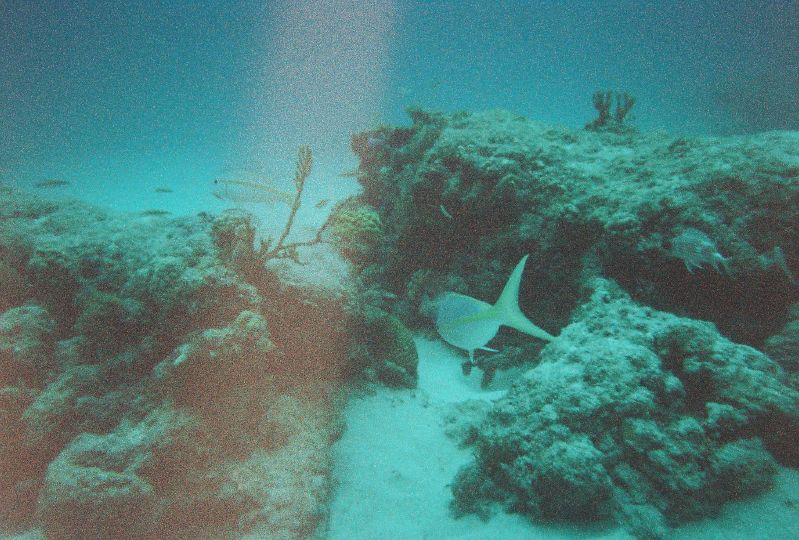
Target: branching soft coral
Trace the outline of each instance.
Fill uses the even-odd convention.
[[[286,244],[285,241],[291,231],[296,214],[301,205],[301,198],[306,180],[310,174],[312,166],[312,153],[310,147],[306,145],[299,146],[294,182],[295,186],[295,194],[288,219],[280,236],[274,247],[270,247],[271,242],[267,240],[261,243],[258,254],[258,258],[265,261],[271,258],[286,256],[296,258],[296,248],[301,245],[308,245],[321,242],[321,233],[324,227],[320,228],[313,240],[309,241]]]
[[[236,179],[224,179],[215,181],[222,189],[214,193],[217,197],[239,203],[249,203],[272,204],[276,202],[281,202],[291,205],[290,213],[283,229],[277,241],[273,244],[272,239],[268,238],[261,240],[259,247],[254,253],[255,260],[261,263],[274,258],[297,258],[296,251],[297,247],[304,245],[312,245],[322,242],[322,233],[328,224],[326,223],[318,230],[314,238],[308,241],[286,243],[286,241],[292,229],[296,215],[301,206],[301,201],[305,183],[311,172],[313,159],[310,147],[306,145],[300,145],[298,152],[294,181],[295,188],[293,193],[278,190],[268,182]],[[254,231],[250,235],[254,237]]]
[[[255,230],[249,220],[243,225],[240,219],[219,220],[216,233],[218,244],[224,248],[228,259],[236,259],[240,267],[263,266],[269,259],[286,258],[298,260],[297,248],[329,242],[345,257],[356,264],[367,261],[382,237],[383,229],[379,215],[372,207],[365,205],[353,205],[351,201],[345,201],[337,205],[310,240],[287,242],[300,206],[305,183],[311,172],[313,159],[310,147],[303,145],[298,150],[294,181],[294,193],[279,191],[267,182],[235,180],[216,180],[223,190],[217,192],[217,196],[234,202],[272,204],[276,202],[284,202],[291,205],[289,216],[276,242],[271,238],[262,239],[257,249],[253,245],[255,241]]]

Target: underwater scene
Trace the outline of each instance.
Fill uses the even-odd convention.
[[[799,2],[790,0],[581,1],[251,0],[2,0],[0,15],[0,540],[248,539],[285,540],[794,540],[799,538]]]

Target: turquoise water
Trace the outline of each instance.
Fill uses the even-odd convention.
[[[799,519],[799,375],[799,1],[354,1],[0,1],[0,487],[0,538],[123,538],[536,539],[565,538],[792,539]],[[630,113],[604,123],[596,118],[601,89],[636,98]],[[76,198],[104,208],[46,202],[25,192],[56,199]]]
[[[51,177],[68,181],[83,198],[109,206],[138,209],[159,205],[181,213],[217,205],[206,186],[216,177],[242,168],[289,182],[297,145],[305,143],[314,148],[317,174],[329,178],[357,164],[348,146],[350,133],[383,123],[405,123],[404,107],[415,103],[431,110],[481,110],[500,107],[548,123],[578,128],[593,117],[590,95],[599,88],[623,88],[636,96],[635,125],[645,130],[662,129],[677,133],[726,134],[799,127],[799,4],[795,2],[604,2],[363,2],[338,0],[330,2],[95,2],[5,1],[0,8],[0,70],[4,79],[0,91],[0,174],[5,182],[23,186]],[[166,185],[192,191],[194,199],[154,197],[153,188]],[[320,181],[320,197],[335,197],[345,184]]]

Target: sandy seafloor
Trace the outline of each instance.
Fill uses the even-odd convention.
[[[370,394],[352,397],[345,412],[347,429],[334,448],[334,475],[337,486],[331,503],[329,540],[363,540],[381,538],[399,540],[544,540],[598,539],[617,540],[634,538],[621,529],[610,526],[584,527],[533,524],[522,515],[506,514],[499,509],[487,523],[473,514],[456,520],[449,511],[449,502],[452,498],[449,485],[460,467],[470,461],[471,449],[460,449],[444,432],[443,421],[450,404],[470,399],[498,399],[511,382],[512,372],[499,373],[490,390],[480,390],[481,371],[475,368],[468,378],[461,375],[461,354],[438,341],[417,336],[415,340],[419,354],[419,383],[415,390],[396,390],[381,388]],[[672,531],[672,538],[683,540],[794,540],[799,537],[799,508],[785,504],[799,493],[799,471],[781,468],[774,488],[762,496],[725,505],[719,517],[692,522]]]

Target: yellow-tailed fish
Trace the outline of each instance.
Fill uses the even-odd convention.
[[[214,182],[221,188],[213,192],[215,196],[221,199],[241,204],[271,204],[277,202],[281,202],[290,205],[294,203],[295,194],[277,189],[265,183],[254,181],[231,179],[219,179]]]
[[[524,315],[518,305],[518,298],[522,274],[528,256],[526,254],[517,264],[507,281],[496,303],[492,304],[455,292],[447,292],[436,298],[436,327],[442,338],[449,343],[468,352],[470,365],[474,364],[474,350],[485,349],[488,342],[494,338],[500,326],[505,325],[532,336],[548,341],[556,338],[537,326]]]

